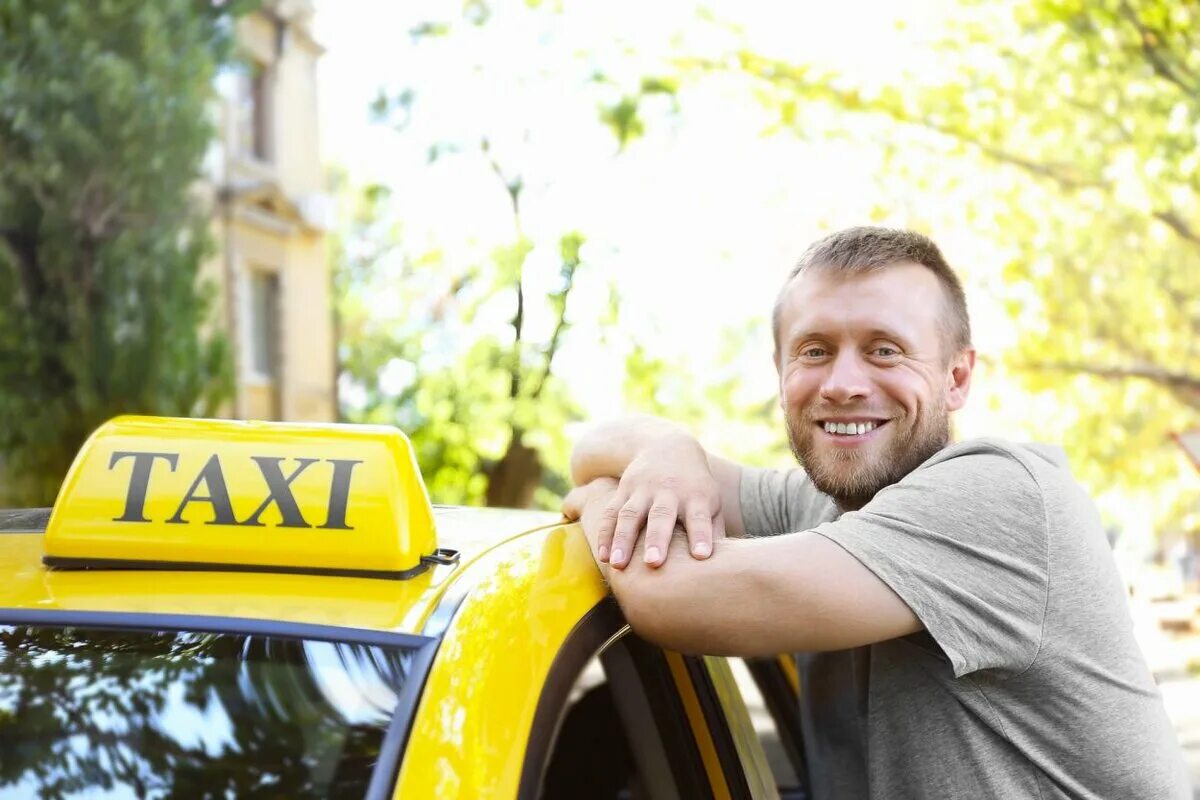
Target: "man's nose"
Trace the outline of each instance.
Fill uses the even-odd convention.
[[[820,387],[820,397],[830,403],[843,404],[853,400],[867,397],[870,392],[870,383],[865,364],[857,352],[843,350],[830,362],[829,370]]]

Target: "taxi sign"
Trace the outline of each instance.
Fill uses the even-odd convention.
[[[437,546],[432,510],[409,440],[397,429],[381,426],[228,421],[125,416],[106,422],[84,443],[64,481],[46,529],[44,563],[57,568],[192,569],[292,572],[406,578],[444,560]]]

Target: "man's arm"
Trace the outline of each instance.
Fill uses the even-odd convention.
[[[684,652],[748,656],[793,652],[845,649],[903,636],[923,629],[919,619],[897,594],[865,566],[838,545],[812,531],[757,539],[716,541],[713,555],[705,564],[686,557],[686,542],[680,535],[671,539],[672,558],[655,570],[634,557],[626,570],[603,569],[632,629],[651,642]],[[599,485],[584,498],[582,524],[589,539],[593,541],[611,486]]]
[[[654,567],[664,562],[671,533],[678,519],[687,532],[692,556],[705,559],[712,551],[713,539],[744,535],[739,496],[742,467],[706,452],[697,440],[681,427],[659,418],[643,416],[620,419],[593,427],[574,447],[571,464],[572,478],[579,487],[604,476],[620,479],[618,490],[607,505],[597,535],[594,551],[600,559],[620,568],[628,563],[642,527],[646,527],[646,541],[641,558]],[[563,510],[569,517],[576,518],[580,509],[568,499]]]

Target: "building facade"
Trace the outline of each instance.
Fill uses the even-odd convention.
[[[222,71],[218,78],[219,101],[214,111],[218,134],[206,162],[206,181],[201,190],[214,210],[213,231],[218,251],[205,267],[205,276],[217,290],[215,323],[225,328],[233,349],[236,391],[226,413],[235,418],[322,421],[337,419],[336,368],[331,272],[327,236],[333,217],[332,199],[327,192],[319,148],[316,65],[324,51],[311,34],[313,8],[310,0],[269,0],[237,22],[238,63]]]

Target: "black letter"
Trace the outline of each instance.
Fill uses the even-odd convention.
[[[320,459],[297,458],[299,465],[290,476],[284,478],[279,466],[283,459],[272,457],[253,457],[268,485],[269,494],[255,512],[250,517],[237,524],[255,526],[263,525],[257,520],[272,502],[276,503],[282,518],[280,527],[306,528],[311,527],[304,518],[289,488],[291,482],[308,467]]]
[[[334,464],[334,473],[332,477],[327,521],[318,528],[352,530],[345,522],[349,488],[353,467],[363,461],[360,460],[328,459],[326,460]]]
[[[173,517],[166,522],[180,524],[185,523],[181,514],[188,504],[194,502],[207,502],[212,505],[215,518],[206,524],[236,525],[237,521],[233,514],[228,491],[218,457],[215,453],[205,465],[191,486]],[[196,492],[201,482],[205,483],[209,492],[209,496],[199,496]]]
[[[172,453],[140,452],[121,451],[112,453],[109,467],[111,471],[118,462],[127,457],[132,457],[134,461],[123,515],[112,521],[147,522],[151,521],[144,517],[144,507],[149,479],[155,459],[161,458],[167,461],[172,471],[176,469],[178,454]]]

